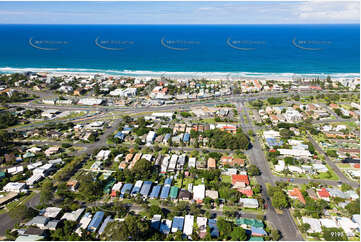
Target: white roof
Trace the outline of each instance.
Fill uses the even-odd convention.
[[[71,221],[77,221],[78,219],[84,211],[86,209],[82,208],[80,208],[76,210],[71,212],[65,213],[64,214],[61,219],[63,219]]]
[[[193,186],[193,199],[196,200],[203,200],[205,197],[205,186],[204,184],[200,184],[202,185]]]
[[[308,150],[300,149],[278,149],[278,151],[279,151],[281,155],[291,156],[304,157],[310,157],[311,155],[311,154]]]
[[[205,217],[197,217],[197,227],[198,227],[200,232],[205,232],[207,228],[207,218]]]
[[[313,232],[318,232],[318,233],[322,232],[321,225],[320,221],[317,219],[305,217],[302,217],[303,223],[306,223],[310,225],[310,229],[306,232],[315,233]]]
[[[280,133],[277,131],[271,130],[267,130],[269,131],[264,131],[263,134],[264,138],[271,138],[280,137]]]
[[[120,189],[122,186],[122,182],[117,182],[119,183],[114,184],[112,188],[112,190],[116,191],[120,191]]]
[[[62,208],[52,207],[47,207],[44,211],[43,216],[46,217],[50,218],[54,218],[61,212]]]
[[[247,198],[240,198],[240,203],[243,203],[245,207],[246,206],[257,206],[258,208],[259,204],[258,202],[257,199]]]
[[[138,180],[138,182],[137,180],[134,186],[135,187],[141,187],[143,183],[143,181],[142,180]]]
[[[3,190],[18,190],[22,189],[25,185],[25,183],[11,182],[7,183],[3,188]]]
[[[350,219],[346,217],[341,217],[337,218],[337,221],[339,225],[340,226],[345,229],[345,228],[354,229],[358,228],[360,226],[356,223],[355,223]]]
[[[295,166],[288,166],[289,171],[294,172],[303,173],[303,169],[299,167]]]
[[[152,154],[143,154],[142,158],[147,159],[145,160],[151,161],[151,160],[153,156]]]
[[[43,178],[43,176],[39,174],[35,174],[33,175],[26,180],[26,184],[28,185],[32,185],[36,182]]]
[[[190,235],[192,235],[193,230],[194,216],[190,215],[185,215],[184,225],[183,232],[185,234],[189,236]]]
[[[352,221],[356,223],[360,224],[360,214],[356,214],[352,215]]]
[[[328,219],[324,218],[326,219],[321,219],[319,220],[322,226],[326,227],[327,228],[335,228],[339,227],[337,226],[335,221],[331,219]]]

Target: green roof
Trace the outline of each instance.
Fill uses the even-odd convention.
[[[32,153],[30,152],[28,152],[24,154],[23,157],[26,158],[34,157],[35,155]]]
[[[264,241],[263,237],[252,237],[248,240],[251,241]]]
[[[108,182],[104,188],[103,192],[106,193],[110,193],[111,188],[112,188],[116,181],[114,178],[112,179]]]
[[[237,219],[236,219],[235,223],[238,225],[246,224],[247,225],[259,228],[264,228],[264,225],[262,221],[261,220],[253,219],[243,218],[239,218]]]
[[[0,171],[0,178],[4,178],[6,176],[5,172]]]
[[[170,196],[169,194],[170,198],[175,199],[177,198],[178,194],[178,192],[179,188],[175,186],[172,186],[170,192]]]

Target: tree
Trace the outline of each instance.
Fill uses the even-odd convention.
[[[16,209],[11,209],[9,212],[9,216],[14,219],[17,220],[22,220],[34,217],[37,213],[37,211],[22,204],[22,205],[17,206]]]
[[[282,103],[282,98],[272,97],[268,98],[267,100],[271,105],[280,104]]]
[[[352,190],[352,188],[349,184],[345,183],[342,183],[341,188],[342,191],[345,192],[349,190]]]
[[[247,240],[247,238],[246,231],[241,227],[235,227],[231,233],[231,237],[233,241],[243,241]]]
[[[301,225],[300,228],[300,229],[302,233],[306,233],[310,228],[311,227],[310,224],[306,223],[305,223]]]
[[[0,130],[0,148],[4,147],[5,149],[10,141],[10,134],[5,130]]]
[[[88,201],[92,201],[94,200],[101,195],[102,195],[103,189],[102,190],[102,185],[98,180],[97,178],[93,177],[93,175],[88,173],[89,174],[84,174],[79,176],[78,181],[79,179],[79,193],[82,199]]]
[[[347,241],[348,239],[348,238],[342,228],[323,228],[322,235],[323,233],[323,238],[327,241]]]
[[[272,205],[276,208],[280,209],[287,208],[289,204],[288,203],[287,198],[283,191],[277,191],[274,194],[273,198],[272,196]]]
[[[53,182],[49,179],[45,179],[41,187],[40,196],[40,200],[41,204],[46,204],[51,200],[52,200],[54,194],[53,193]]]
[[[261,174],[260,170],[256,165],[252,164],[248,167],[248,174],[251,176],[259,176]]]
[[[220,235],[222,239],[228,239],[232,231],[232,224],[228,221],[227,221],[222,217],[217,219],[217,226],[220,232]]]
[[[140,180],[148,179],[152,177],[153,169],[152,163],[145,159],[139,159],[135,164],[131,172],[135,178],[135,179]]]
[[[110,222],[103,233],[104,237],[102,240],[116,240],[121,241],[130,240],[137,241],[142,240],[146,240],[151,237],[155,232],[151,230],[150,226],[149,221],[143,220],[139,217],[134,215],[128,215],[123,222],[115,221]]]
[[[81,239],[76,232],[75,234],[74,231],[76,228],[78,224],[76,222],[64,220],[62,225],[54,231],[51,231],[50,236],[51,240],[66,241],[68,241],[81,240]]]
[[[358,200],[351,201],[349,204],[348,203],[345,207],[349,214],[350,215],[356,214],[360,214],[360,199],[356,199]]]
[[[149,209],[150,216],[153,217],[153,215],[157,214],[161,214],[163,217],[164,215],[162,210],[159,206],[155,205],[151,205]]]
[[[280,132],[281,137],[287,139],[288,139],[294,135],[294,133],[288,129],[281,129]]]
[[[281,238],[281,235],[279,230],[275,229],[276,230],[272,230],[271,234],[272,240],[277,241]]]

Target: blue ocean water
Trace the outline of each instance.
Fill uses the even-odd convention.
[[[0,71],[5,72],[27,69],[87,72],[103,72],[117,74],[134,74],[207,72],[208,73],[240,73],[258,75],[270,73],[284,73],[339,74],[352,73],[356,75],[360,73],[360,25],[352,25],[0,25]]]

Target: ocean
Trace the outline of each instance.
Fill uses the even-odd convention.
[[[330,75],[340,77],[360,76],[360,26],[355,24],[351,25],[48,25],[0,25],[0,72],[12,72],[28,70],[41,71],[76,72],[106,73],[116,75],[219,75],[243,76],[288,76],[296,74],[315,75]]]

